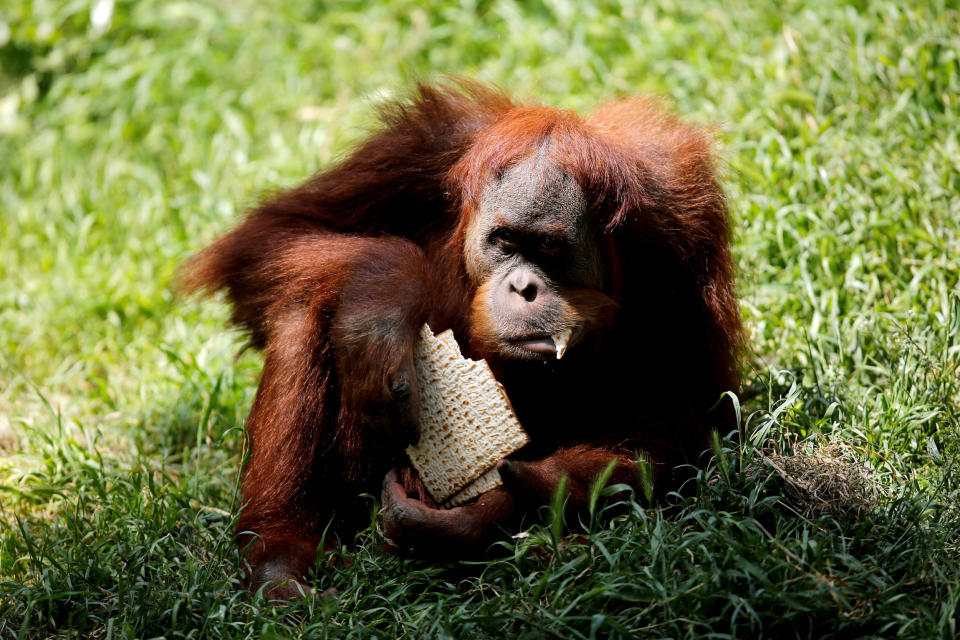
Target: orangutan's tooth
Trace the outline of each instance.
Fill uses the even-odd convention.
[[[556,357],[558,360],[562,358],[567,348],[567,344],[572,334],[572,328],[567,328],[555,334],[552,338],[556,347]]]

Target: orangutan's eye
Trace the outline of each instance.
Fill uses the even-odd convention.
[[[555,254],[562,248],[562,241],[558,236],[552,235],[545,235],[540,237],[539,242],[539,247],[542,252],[548,254]]]
[[[518,235],[509,229],[501,227],[493,230],[490,235],[490,242],[496,246],[505,253],[513,253],[517,251],[519,243]]]

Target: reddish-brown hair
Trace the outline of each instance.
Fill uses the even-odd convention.
[[[565,357],[562,368],[498,372],[531,439],[527,467],[509,467],[504,478],[534,477],[544,493],[565,473],[580,493],[611,459],[618,463],[617,479],[637,479],[630,462],[639,449],[667,479],[674,464],[697,457],[713,428],[733,425],[711,409],[724,391],[737,390],[741,325],[734,293],[726,203],[711,160],[709,135],[668,115],[659,102],[643,98],[617,100],[584,117],[563,109],[517,105],[502,92],[466,80],[419,86],[410,98],[382,107],[379,128],[343,160],[294,189],[274,194],[187,265],[182,279],[187,289],[226,290],[234,322],[249,331],[251,345],[265,350],[265,366],[247,424],[252,449],[242,480],[245,505],[237,530],[257,532],[261,539],[248,556],[253,585],[284,575],[298,579],[312,562],[319,534],[332,516],[335,533],[344,534],[363,524],[368,511],[356,495],[377,491],[387,469],[403,462],[402,445],[390,431],[392,398],[403,398],[412,341],[424,320],[437,331],[450,328],[466,346],[478,286],[464,274],[463,233],[486,183],[545,145],[555,165],[579,183],[601,236],[600,257],[606,271],[602,291],[573,292],[568,298],[584,319],[610,327],[608,334]],[[523,506],[504,488],[466,510],[487,510],[439,528],[449,537],[479,535]],[[486,356],[483,342],[473,345],[473,358]]]

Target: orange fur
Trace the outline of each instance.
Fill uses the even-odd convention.
[[[420,87],[412,98],[383,108],[381,128],[340,163],[294,189],[273,195],[187,265],[182,280],[187,290],[226,290],[234,322],[248,330],[252,346],[265,349],[265,367],[247,423],[252,452],[243,474],[243,507],[238,530],[260,535],[259,549],[248,558],[255,567],[276,567],[298,579],[323,528],[332,517],[334,534],[345,535],[363,525],[369,511],[358,493],[376,491],[388,468],[403,463],[403,440],[389,430],[396,401],[409,378],[409,351],[418,326],[428,320],[436,331],[451,328],[473,358],[490,354],[492,329],[479,301],[484,284],[471,282],[464,269],[464,237],[484,185],[549,141],[550,160],[579,183],[597,227],[604,229],[599,257],[605,276],[602,290],[563,290],[569,314],[585,324],[604,328],[604,339],[572,351],[559,365],[536,369],[507,363],[497,372],[533,441],[525,454],[546,485],[565,474],[584,484],[612,458],[628,464],[638,448],[654,459],[667,487],[674,463],[697,457],[712,427],[730,428],[728,417],[709,411],[723,391],[737,389],[741,326],[734,293],[725,199],[714,175],[707,134],[677,121],[651,99],[624,99],[602,107],[586,117],[545,106],[517,106],[501,92],[464,80]],[[434,529],[452,537],[478,526],[481,532],[519,509],[517,501],[501,490]]]

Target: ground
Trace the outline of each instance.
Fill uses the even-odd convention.
[[[960,592],[960,500],[956,470],[960,448],[960,17],[953,2],[761,3],[468,0],[459,3],[220,1],[11,1],[0,10],[0,638],[99,637],[611,638],[622,637],[956,637]],[[750,332],[742,413],[754,436],[740,451],[718,441],[718,461],[701,475],[695,496],[664,512],[629,503],[580,524],[546,516],[491,562],[431,564],[385,553],[373,527],[324,563],[314,582],[321,598],[279,609],[260,605],[239,588],[231,530],[243,444],[242,424],[254,392],[261,359],[251,350],[236,358],[243,337],[224,331],[226,306],[178,298],[172,286],[178,264],[224,230],[264,191],[291,185],[338,158],[369,129],[373,107],[413,82],[443,72],[471,75],[542,102],[584,111],[601,100],[635,92],[661,95],[694,124],[714,125],[733,217],[742,307]]]

